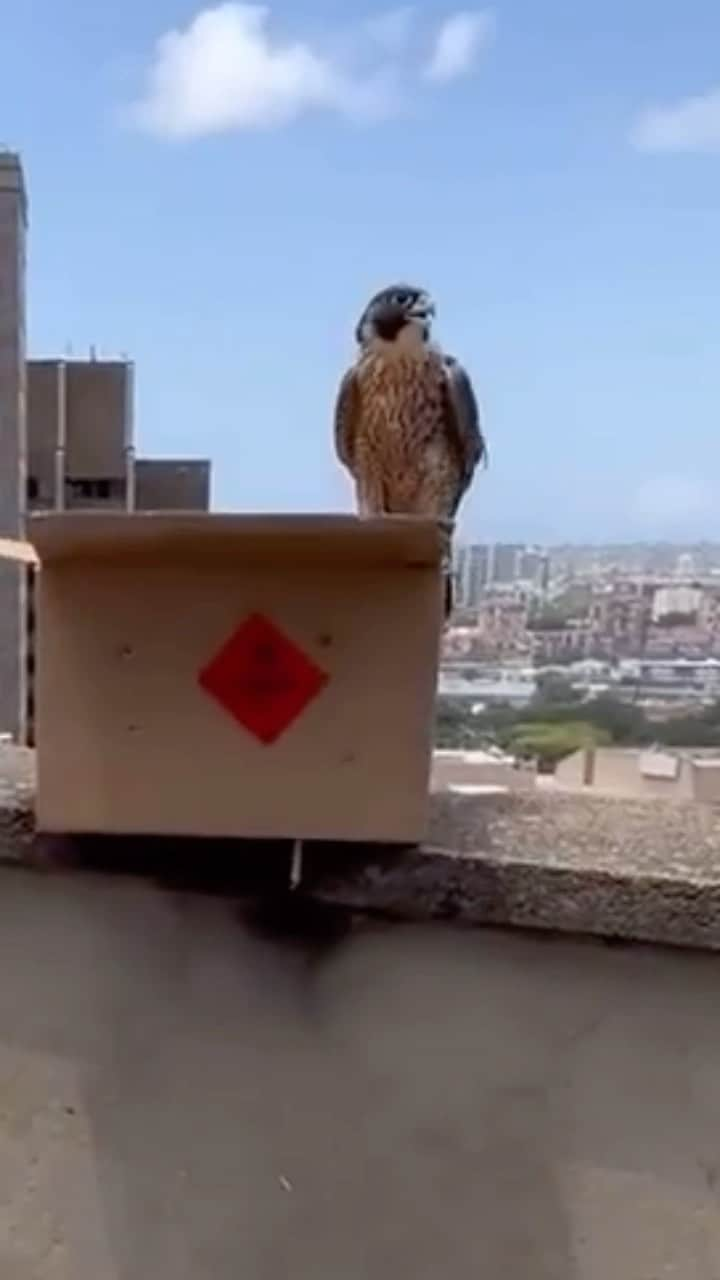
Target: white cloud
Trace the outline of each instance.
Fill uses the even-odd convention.
[[[635,496],[633,504],[634,514],[640,521],[660,529],[669,526],[674,526],[707,514],[712,508],[710,493],[705,483],[698,477],[691,475],[661,474],[648,478],[640,487]]]
[[[467,74],[473,67],[480,51],[489,41],[494,31],[494,16],[488,11],[463,11],[450,16],[442,24],[436,36],[433,50],[425,70],[426,78],[436,82],[446,82]]]
[[[420,75],[437,82],[448,81],[468,71],[493,28],[491,15],[485,11],[458,13],[446,19],[437,32],[431,61],[422,69],[412,48],[418,16],[413,5],[401,6],[374,16],[348,32],[323,34],[323,40],[283,39],[273,31],[270,11],[267,5],[230,1],[199,11],[186,27],[166,32],[157,42],[141,98],[129,111],[134,125],[159,137],[183,139],[230,131],[285,125],[307,111],[322,110],[361,120],[378,120],[397,111],[406,90]]]
[[[650,108],[641,115],[632,129],[631,140],[638,149],[659,152],[720,152],[720,87],[703,94],[685,99],[669,106]]]
[[[274,40],[269,30],[269,10],[261,4],[227,3],[201,11],[184,30],[172,30],[161,37],[157,43],[145,93],[133,112],[136,122],[147,131],[168,137],[193,137],[235,129],[281,125],[310,109],[327,109],[358,116],[384,112],[383,77],[370,75],[359,81],[305,42]]]

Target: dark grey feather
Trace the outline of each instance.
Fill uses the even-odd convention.
[[[470,484],[477,466],[481,464],[487,465],[488,453],[486,441],[482,430],[478,405],[471,381],[466,371],[456,358],[445,354],[443,358],[448,396],[447,409],[450,428],[456,439],[462,462],[462,487],[458,497],[458,503]]]
[[[354,462],[354,446],[359,414],[359,397],[355,370],[352,366],[344,374],[339,387],[335,404],[334,423],[334,433],[336,454],[341,463],[352,472]]]

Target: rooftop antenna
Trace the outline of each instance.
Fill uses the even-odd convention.
[[[89,357],[91,362],[96,362],[97,358],[96,348],[94,344],[90,344],[90,350]]]

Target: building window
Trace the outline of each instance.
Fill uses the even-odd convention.
[[[26,625],[28,637],[32,637],[35,632],[35,625],[36,621],[35,610],[35,592],[34,575],[28,575],[27,583],[26,604]]]
[[[66,483],[73,497],[89,500],[106,500],[111,497],[112,483],[110,479],[102,478],[100,479],[86,479],[76,480],[68,479]]]

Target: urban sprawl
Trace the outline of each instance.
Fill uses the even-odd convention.
[[[708,707],[720,699],[720,547],[708,544],[695,547],[655,546],[537,548],[516,544],[458,546],[455,557],[456,610],[445,637],[439,694],[450,700],[470,703],[477,709],[502,704],[519,708],[532,703],[544,678],[557,674],[579,699],[607,695],[633,704],[659,722]]]

